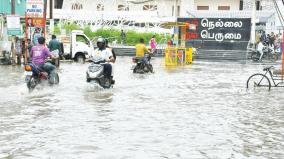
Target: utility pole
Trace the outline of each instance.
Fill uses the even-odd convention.
[[[49,18],[52,19],[53,19],[53,0],[50,0],[50,4],[49,2],[50,8],[50,14]]]
[[[47,5],[47,0],[44,0],[44,13],[43,14],[44,18],[43,16],[44,22],[44,23],[46,23],[46,17]],[[44,25],[44,32],[43,33],[45,38],[46,32],[46,30],[45,25],[47,24],[45,24]]]
[[[251,0],[252,2],[252,12],[251,25],[252,23],[251,28],[251,36],[250,40],[251,38],[251,43],[255,44],[255,37],[256,23],[256,0]]]
[[[11,0],[11,13],[12,15],[15,14],[15,0]]]
[[[176,22],[177,19],[177,6],[178,0],[175,0],[174,9],[174,18]]]

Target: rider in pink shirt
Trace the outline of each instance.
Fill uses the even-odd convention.
[[[43,37],[39,37],[38,39],[38,43],[37,45],[32,47],[31,52],[31,59],[32,63],[38,67],[38,69],[42,70],[48,73],[50,77],[50,79],[54,79],[54,78],[56,74],[56,67],[52,64],[48,62],[45,62],[45,61],[48,57],[53,58],[53,57],[50,53],[48,48],[45,45],[45,38]]]

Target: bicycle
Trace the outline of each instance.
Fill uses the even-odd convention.
[[[250,76],[247,81],[247,89],[251,89],[252,88],[254,89],[263,88],[263,87],[269,90],[272,88],[270,87],[284,87],[284,85],[280,85],[283,84],[284,84],[284,77],[281,70],[273,70],[274,68],[274,66],[268,66],[263,69],[263,71],[267,71],[264,74],[260,73],[256,73]]]

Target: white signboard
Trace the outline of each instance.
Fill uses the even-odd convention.
[[[27,17],[36,18],[43,18],[44,8],[44,0],[27,0],[26,3],[26,15]]]
[[[21,33],[21,29],[20,16],[16,15],[7,15],[7,23],[8,35],[20,35]]]

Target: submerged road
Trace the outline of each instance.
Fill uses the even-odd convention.
[[[251,74],[262,71],[263,65],[237,62],[218,62],[196,61],[190,66],[168,69],[164,67],[162,58],[156,58],[152,60],[155,73],[148,75],[134,75],[131,71],[131,57],[119,57],[115,66],[114,77],[116,81],[113,89],[107,90],[98,90],[86,83],[85,74],[88,64],[62,63],[59,71],[60,79],[60,85],[53,87],[46,87],[29,93],[24,82],[23,68],[19,66],[0,66],[0,159],[37,159],[42,158],[95,159],[172,159],[179,158],[186,159],[190,158],[199,159],[209,158],[214,159],[245,159],[284,158],[284,88],[274,88],[270,91],[247,91],[245,87],[246,81]]]

